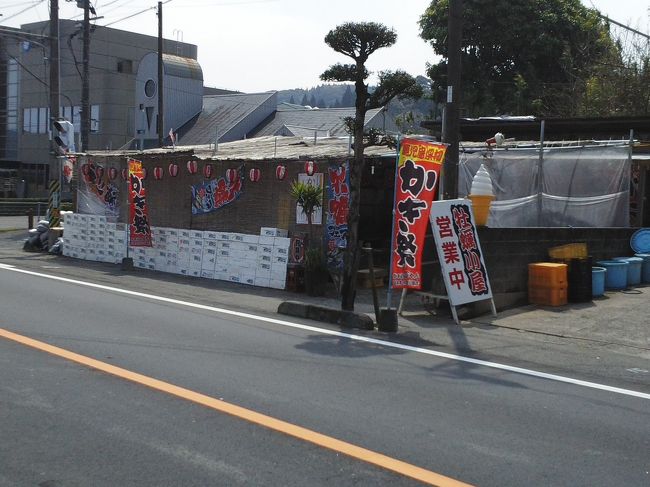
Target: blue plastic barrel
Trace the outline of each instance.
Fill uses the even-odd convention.
[[[618,290],[627,288],[627,270],[629,266],[629,262],[622,260],[606,260],[606,261],[597,261],[598,266],[603,267],[607,270],[605,278],[605,285],[606,289]]]
[[[615,257],[613,260],[627,261],[629,265],[627,271],[627,282],[628,286],[633,285],[637,285],[641,283],[641,279],[642,267],[643,259],[638,257]]]
[[[592,297],[598,297],[604,295],[605,291],[605,281],[606,277],[607,269],[603,267],[592,267]]]
[[[650,283],[650,254],[645,254],[639,253],[641,254],[635,254],[635,257],[643,258],[642,269],[642,275],[641,277],[642,283]]]

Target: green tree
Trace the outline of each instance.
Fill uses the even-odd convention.
[[[607,26],[595,10],[585,7],[580,0],[465,0],[463,16],[462,73],[462,103],[471,116],[490,115],[498,113],[529,114],[537,108],[539,115],[564,116],[579,114],[587,82],[598,63],[609,56],[615,48]],[[443,57],[441,61],[429,66],[428,74],[432,80],[434,93],[444,97],[446,85],[447,28],[449,0],[433,0],[420,19],[421,37],[430,42],[435,53]]]
[[[341,99],[341,106],[344,107],[350,107],[354,106],[355,102],[354,94],[353,93],[351,89],[351,85],[346,85],[346,89]]]
[[[348,124],[354,137],[353,147],[354,156],[350,163],[350,206],[348,220],[347,248],[345,252],[341,294],[341,307],[345,310],[353,310],[356,291],[356,275],[358,267],[359,250],[358,245],[358,233],[361,181],[364,165],[364,151],[366,142],[364,138],[364,123],[367,110],[384,106],[393,98],[420,98],[422,90],[413,77],[402,71],[383,71],[378,74],[379,82],[371,93],[366,80],[370,74],[365,65],[370,55],[379,49],[392,46],[396,41],[397,35],[393,30],[379,23],[369,22],[354,23],[350,22],[339,25],[328,33],[325,38],[325,43],[335,51],[353,59],[353,64],[334,64],[321,75],[322,81],[353,82],[355,87],[355,117]]]
[[[302,99],[300,104],[303,106],[304,106],[308,105],[309,101],[307,95],[307,93],[305,92]]]

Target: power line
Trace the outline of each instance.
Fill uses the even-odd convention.
[[[3,18],[0,22],[1,23],[16,17],[29,10],[36,7],[40,4],[44,2],[46,0],[36,0],[35,3],[16,13],[7,17]]]
[[[151,10],[155,10],[158,8],[156,7],[150,7],[148,8],[123,18],[107,24],[102,25],[103,27],[107,27],[131,18]],[[164,5],[171,2],[173,0],[167,0],[161,3]]]

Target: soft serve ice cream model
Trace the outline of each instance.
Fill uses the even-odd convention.
[[[483,163],[480,167],[473,179],[469,196],[468,197],[472,202],[472,204],[476,225],[485,226],[488,218],[490,205],[495,196],[494,195],[491,178]]]

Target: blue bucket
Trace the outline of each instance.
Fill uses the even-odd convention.
[[[641,283],[641,278],[643,259],[639,257],[616,257],[612,260],[618,260],[628,262],[629,264],[627,271],[627,285],[637,285]]]
[[[597,261],[598,266],[603,267],[607,270],[605,278],[605,285],[606,289],[619,290],[627,288],[627,270],[630,264],[626,261],[620,260],[609,260],[605,261]]]
[[[643,258],[642,269],[642,278],[641,276],[642,283],[650,283],[650,254],[645,254],[639,253],[641,254],[635,254],[635,257]]]
[[[604,295],[605,291],[605,280],[607,272],[607,269],[603,267],[592,267],[592,297],[598,297]]]

